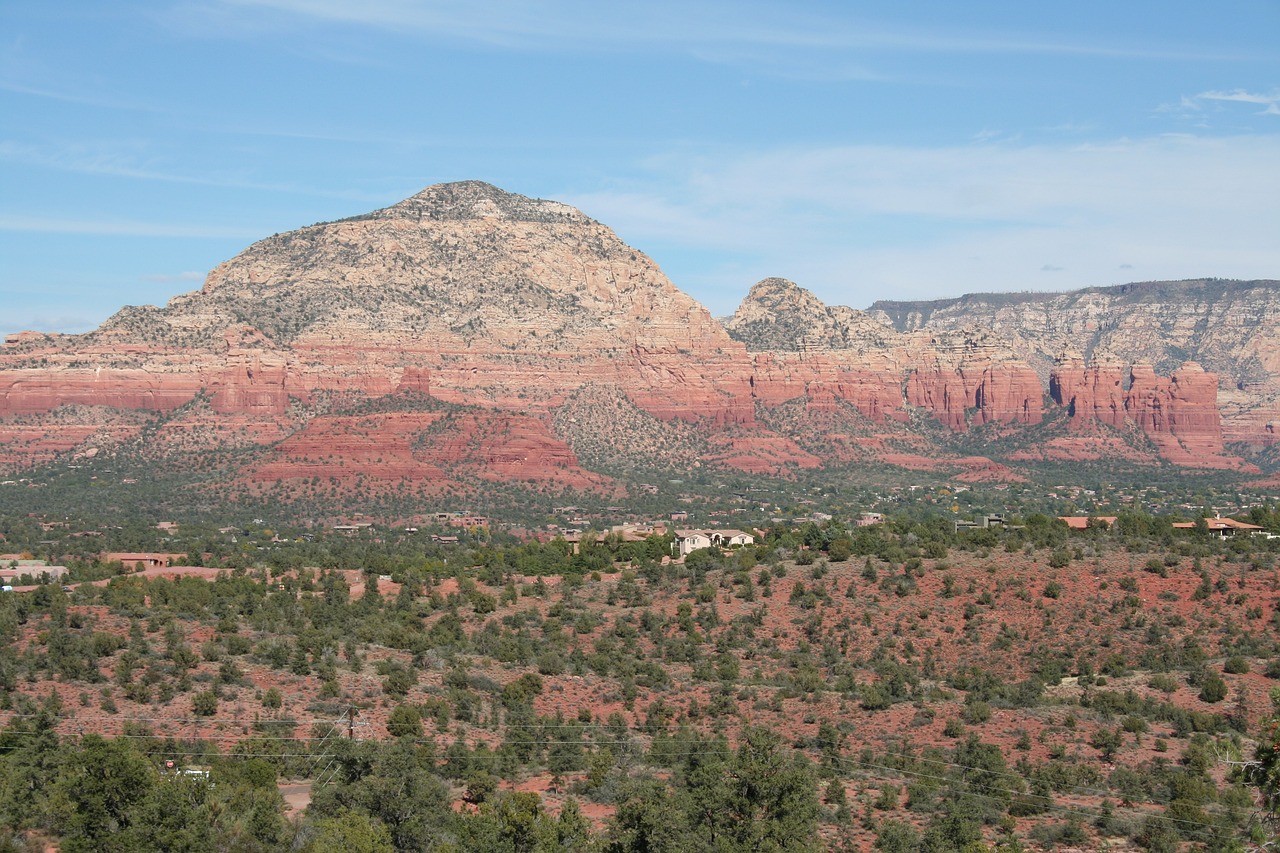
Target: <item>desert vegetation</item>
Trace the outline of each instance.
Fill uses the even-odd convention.
[[[1201,530],[1175,531],[1166,519],[1132,512],[1080,532],[1037,513],[1001,528],[960,531],[936,516],[859,528],[834,521],[769,527],[759,544],[728,553],[704,550],[672,563],[669,535],[629,543],[615,534],[523,545],[470,534],[446,545],[372,526],[355,536],[322,535],[255,553],[192,549],[191,560],[212,568],[138,573],[121,564],[72,560],[69,582],[0,596],[0,822],[11,850],[53,841],[62,849],[553,850],[912,850],[1097,848],[1122,842],[1153,850],[1235,850],[1267,840],[1275,774],[1271,694],[1280,674],[1275,543],[1260,536],[1221,542]],[[289,779],[311,790],[307,810],[286,809],[278,788]],[[1261,509],[1252,518],[1274,530],[1280,517]],[[5,521],[10,542],[25,535],[21,520]]]

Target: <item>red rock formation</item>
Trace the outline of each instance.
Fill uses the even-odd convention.
[[[975,392],[975,400],[978,410],[975,424],[1008,423],[1029,425],[1041,423],[1043,415],[1043,390],[1038,376],[1029,366],[1019,363],[1006,363],[987,367],[983,373],[981,382]]]
[[[909,418],[903,404],[901,370],[888,364],[882,359],[873,360],[856,355],[839,352],[811,353],[753,352],[749,391],[751,396],[769,408],[802,397],[819,406],[828,405],[838,399],[853,405],[860,413],[876,422],[888,420],[906,422]]]
[[[176,297],[164,308],[126,308],[89,336],[12,335],[0,349],[0,464],[10,470],[63,453],[89,453],[109,407],[128,432],[146,420],[155,454],[278,444],[252,474],[258,480],[365,476],[387,482],[452,482],[453,477],[524,480],[582,488],[606,488],[546,426],[582,388],[618,388],[645,416],[665,421],[689,448],[711,446],[703,462],[771,473],[867,457],[884,446],[914,466],[937,450],[912,429],[912,408],[925,410],[954,431],[987,424],[1032,425],[1042,421],[1043,391],[1037,374],[992,330],[899,331],[861,312],[826,305],[791,282],[773,278],[757,285],[726,328],[667,279],[654,263],[577,210],[470,182],[437,186],[382,211],[267,238],[211,272],[201,291]],[[1166,380],[1135,366],[1128,392],[1118,364],[1061,363],[1050,380],[1051,394],[1070,410],[1076,438],[1090,425],[1141,429],[1174,462],[1199,465],[1225,458],[1212,376],[1189,364]],[[398,392],[414,400],[400,408],[421,408],[421,396],[467,407],[470,414],[442,419],[437,411],[359,416],[334,414]],[[1007,476],[998,466],[981,463],[971,477]]]
[[[284,415],[288,401],[287,383],[289,374],[285,358],[275,353],[241,349],[228,354],[225,367],[208,385],[214,411],[224,414],[259,414],[269,416]]]
[[[752,394],[767,406],[805,395],[843,399],[873,420],[910,420],[904,404],[925,409],[957,432],[984,423],[1039,423],[1042,413],[1042,391],[1039,379],[1029,366],[1012,358],[1007,349],[989,335],[969,330],[957,333],[903,335],[864,314],[847,308],[828,308],[810,292],[787,280],[774,278],[758,282],[725,326],[753,350]]]
[[[971,483],[1007,482],[1025,482],[1026,478],[1017,473],[1008,467],[982,456],[970,456],[955,460],[953,464],[960,466],[963,470],[951,478],[956,481]]]
[[[46,412],[57,407],[69,405],[104,406],[119,409],[140,409],[152,411],[171,411],[189,402],[199,391],[202,384],[199,376],[158,374],[144,370],[116,369],[105,367],[71,367],[62,369],[33,369],[0,373],[0,416]]]
[[[562,441],[552,436],[542,421],[536,418],[503,413],[487,414],[466,413],[443,420],[441,432],[423,441],[414,454],[415,458],[461,473],[496,482],[520,482],[581,490],[604,490],[612,483],[608,478],[583,469],[573,451]]]
[[[1187,362],[1167,378],[1157,377],[1151,365],[1136,365],[1132,368],[1130,388],[1126,398],[1126,409],[1131,419],[1159,446],[1163,456],[1174,463],[1195,467],[1230,468],[1241,467],[1239,460],[1223,458],[1224,451],[1220,414],[1216,406],[1217,376],[1206,372],[1196,362]]]
[[[948,369],[936,367],[914,370],[908,375],[905,392],[908,404],[929,410],[941,422],[955,432],[968,430],[968,410],[976,406],[975,394],[977,383],[973,376],[967,376],[962,369]]]
[[[714,451],[703,456],[703,460],[714,464],[737,469],[745,472],[775,476],[787,476],[792,468],[811,469],[822,467],[822,460],[803,449],[791,439],[763,430],[759,430],[750,435],[716,435],[710,440]]]
[[[1151,365],[1137,364],[1130,367],[1126,391],[1122,365],[1110,358],[1088,365],[1077,357],[1063,357],[1050,377],[1050,392],[1055,402],[1068,408],[1074,431],[1088,430],[1097,422],[1120,430],[1131,424],[1143,432],[1158,448],[1162,457],[1176,464],[1195,467],[1251,469],[1239,459],[1225,455],[1221,416],[1217,403],[1217,375],[1204,371],[1196,362],[1187,362],[1166,378],[1157,376]]]
[[[1051,396],[1058,405],[1067,407],[1073,426],[1078,427],[1098,421],[1115,428],[1123,427],[1127,418],[1124,366],[1115,360],[1105,359],[1088,364],[1078,357],[1062,357],[1050,376],[1049,387]]]
[[[966,431],[969,427],[992,423],[1036,424],[1040,422],[1043,414],[1041,385],[1037,376],[1028,366],[1012,363],[983,366],[979,364],[949,368],[939,365],[912,371],[907,378],[906,397],[908,404],[929,410],[941,422],[955,431]]]
[[[879,302],[865,313],[900,331],[921,330],[935,333],[973,328],[998,330],[1014,355],[1046,375],[1054,369],[1055,357],[1064,352],[1109,353],[1117,364],[1149,363],[1163,366],[1192,358],[1219,377],[1218,401],[1226,440],[1260,452],[1275,442],[1274,433],[1266,429],[1280,414],[1280,325],[1274,321],[1280,309],[1280,282],[1272,280],[1238,281],[1206,279],[1171,282],[1142,282],[1063,293],[977,294],[929,302]],[[1111,423],[1124,421],[1117,413]],[[1118,378],[1127,379],[1127,366]]]
[[[437,412],[395,412],[366,415],[327,416],[314,419],[306,427],[273,447],[272,458],[249,471],[250,478],[263,483],[314,478],[347,484],[356,479],[403,485],[421,484],[437,490],[456,485],[455,478],[464,475],[492,481],[519,482],[532,485],[600,491],[609,488],[609,479],[583,469],[570,448],[551,434],[537,418],[500,413],[466,413],[452,416]]]
[[[397,386],[397,392],[414,392],[426,396],[430,396],[430,377],[428,368],[412,364],[404,369]]]
[[[1224,415],[1223,422],[1223,441],[1229,444],[1238,443],[1257,451],[1266,449],[1280,442],[1280,404],[1267,407],[1257,406],[1248,411],[1229,418]]]

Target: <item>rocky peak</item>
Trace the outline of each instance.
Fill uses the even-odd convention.
[[[1227,388],[1236,415],[1235,438],[1263,448],[1272,442],[1280,345],[1275,328],[1276,282],[1175,288],[1175,296],[1200,295],[1190,307],[1149,287],[1115,292],[1094,291],[1042,298],[970,298],[930,309],[928,322],[896,330],[888,313],[883,321],[846,307],[829,305],[788,279],[758,281],[732,318],[721,323],[613,232],[568,205],[529,198],[474,181],[438,185],[382,210],[267,237],[211,272],[202,290],[176,297],[165,307],[124,308],[94,334],[58,337],[15,336],[0,349],[0,465],[23,461],[26,425],[5,418],[47,414],[66,406],[173,412],[195,403],[231,424],[256,423],[266,443],[326,412],[331,400],[406,394],[490,411],[457,441],[489,441],[482,434],[517,417],[525,456],[543,453],[548,443],[528,419],[552,418],[587,387],[660,421],[685,420],[732,452],[703,458],[753,471],[785,462],[808,467],[821,455],[769,433],[765,416],[785,424],[799,408],[837,423],[853,410],[877,429],[913,430],[913,407],[957,431],[997,423],[1004,430],[1041,422],[1044,406],[1042,379],[1027,361],[1064,353],[1049,381],[1053,400],[1068,408],[1079,438],[1094,421],[1145,434],[1165,458],[1180,464],[1229,466],[1216,398],[1222,350],[1242,368]],[[49,427],[45,454],[66,447],[57,427]],[[575,432],[593,447],[606,447],[603,437],[580,425]],[[312,433],[316,447],[329,446],[344,432]],[[489,448],[480,455],[490,461],[517,453]],[[1171,373],[1164,360],[1199,358]],[[437,416],[417,414],[416,430]],[[431,477],[429,464],[409,477]],[[743,452],[754,429],[760,442]]]
[[[787,279],[772,277],[756,282],[733,316],[724,323],[731,337],[746,344],[750,351],[797,352],[818,349],[844,350],[864,345],[883,346],[893,331],[858,311],[842,306],[829,307],[808,290]]]
[[[145,339],[165,338],[205,344],[222,338],[222,329],[235,324],[251,324],[275,346],[291,346],[305,339],[321,339],[329,345],[383,338],[393,346],[407,339],[428,340],[443,350],[489,346],[511,350],[576,349],[586,337],[617,329],[609,339],[614,348],[640,344],[691,348],[688,336],[712,340],[712,346],[730,344],[724,332],[696,302],[676,289],[647,257],[623,243],[612,231],[569,205],[510,193],[478,180],[432,186],[395,205],[356,217],[309,226],[263,239],[210,273],[201,292],[177,297],[160,313],[121,315],[110,324]]]
[[[594,224],[593,220],[572,206],[559,202],[533,198],[505,191],[488,183],[474,180],[434,185],[399,203],[356,219],[410,219],[434,221],[464,221],[490,219],[528,222]]]
[[[815,317],[826,313],[827,307],[807,289],[801,287],[791,280],[779,277],[769,277],[757,282],[751,289],[738,310],[737,314],[765,311],[771,314],[776,314],[783,311]]]

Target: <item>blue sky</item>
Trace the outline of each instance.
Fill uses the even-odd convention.
[[[937,298],[980,290],[1061,290],[1169,277],[1280,278],[1280,2],[917,2],[529,2],[377,0],[0,0],[0,330],[84,331],[126,304],[158,303],[199,286],[207,270],[266,235],[384,207],[437,182],[481,178],[511,191],[573,203],[655,259],[674,282],[719,315],[730,313],[755,280],[788,276],[830,303],[865,308],[878,298]]]

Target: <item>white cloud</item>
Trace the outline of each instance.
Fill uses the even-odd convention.
[[[171,283],[200,282],[204,280],[207,274],[194,271],[185,271],[177,274],[154,274],[142,276],[142,280],[149,282],[166,284]]]
[[[1273,90],[1269,93],[1251,92],[1241,89],[1230,91],[1222,91],[1214,90],[1202,92],[1192,96],[1183,96],[1178,104],[1161,106],[1160,112],[1180,112],[1184,118],[1198,118],[1204,115],[1207,104],[1219,105],[1218,109],[1224,109],[1220,105],[1235,103],[1256,105],[1264,108],[1254,112],[1258,115],[1280,115],[1280,89]]]
[[[1204,100],[1224,102],[1235,102],[1259,105],[1264,107],[1260,114],[1275,115],[1280,115],[1280,90],[1275,90],[1269,94],[1253,93],[1238,89],[1232,92],[1211,91],[1203,92],[1195,96],[1195,100]]]
[[[739,297],[759,276],[780,275],[792,278],[828,300],[863,308],[876,298],[942,296],[977,290],[1063,289],[1117,283],[1117,269],[1138,268],[1146,278],[1229,277],[1280,278],[1280,247],[1273,235],[1280,213],[1280,137],[1254,136],[1207,139],[1184,136],[1164,136],[1094,145],[986,146],[915,148],[868,146],[779,150],[713,157],[656,159],[634,189],[566,198],[662,262],[675,283],[701,296],[700,289],[726,291],[728,275],[738,277]],[[682,278],[681,263],[664,264],[664,250],[675,258],[708,247],[729,255],[717,269]],[[733,306],[710,305],[717,312]]]
[[[222,239],[258,239],[263,236],[260,232],[244,228],[132,221],[128,220],[87,220],[30,216],[19,214],[0,213],[0,231],[14,232],[72,234],[105,236]]]
[[[400,0],[209,0],[180,7],[187,26],[208,27],[212,21],[231,34],[251,32],[256,28],[287,27],[299,21],[362,26],[435,38],[455,38],[499,46],[541,50],[572,45],[595,51],[639,44],[692,50],[720,62],[733,57],[724,47],[836,51],[888,50],[915,53],[1065,55],[1185,60],[1197,58],[1240,60],[1241,56],[1196,51],[1186,44],[1160,45],[1062,39],[1010,30],[962,29],[940,23],[935,27],[887,24],[842,10],[814,12],[801,5],[721,0],[690,3],[673,0],[602,3],[586,0],[441,0],[428,3]],[[846,66],[842,73],[864,73]],[[248,19],[254,10],[263,17]]]

